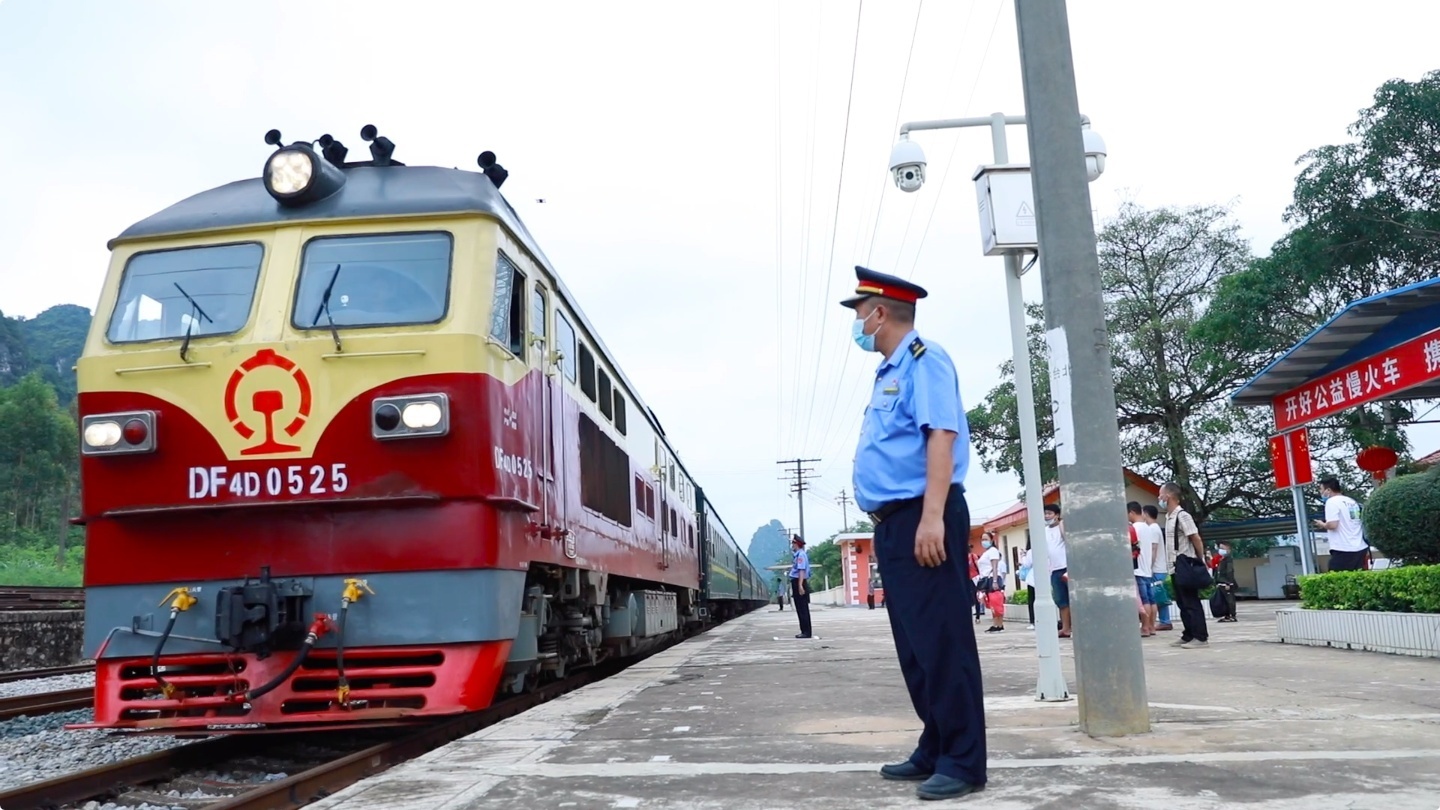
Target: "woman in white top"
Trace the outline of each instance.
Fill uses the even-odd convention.
[[[982,535],[981,545],[983,550],[978,562],[980,584],[992,617],[992,626],[984,632],[999,632],[1004,630],[1004,584],[1002,568],[1002,554],[994,543],[993,534],[987,532]]]

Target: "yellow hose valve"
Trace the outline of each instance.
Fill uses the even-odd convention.
[[[181,586],[174,589],[165,596],[159,604],[163,606],[169,601],[171,609],[180,612],[185,611],[197,603],[198,599],[190,594],[190,588]]]
[[[350,686],[341,686],[337,688],[336,697],[336,701],[339,706],[348,706],[348,696],[350,692]]]
[[[172,699],[177,689],[175,685],[167,682],[162,685],[162,694],[165,699]]]
[[[369,586],[367,581],[363,579],[353,578],[347,578],[344,580],[345,586],[342,595],[342,599],[347,603],[353,603],[359,601],[362,595],[362,590],[374,596],[374,592]]]

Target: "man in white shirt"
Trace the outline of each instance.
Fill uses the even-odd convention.
[[[1320,493],[1325,502],[1325,519],[1313,521],[1317,528],[1327,531],[1330,551],[1329,571],[1364,570],[1368,543],[1364,538],[1361,522],[1361,507],[1356,501],[1345,494],[1337,478],[1324,478],[1320,483]]]
[[[1141,636],[1146,637],[1155,635],[1156,611],[1153,593],[1153,565],[1164,535],[1157,525],[1146,522],[1143,507],[1137,502],[1132,501],[1127,504],[1127,514],[1131,525],[1130,529],[1136,546],[1134,573],[1142,606],[1141,623]]]
[[[1159,531],[1161,542],[1152,561],[1152,596],[1155,600],[1157,619],[1155,631],[1173,631],[1170,612],[1171,601],[1165,588],[1165,583],[1170,571],[1169,553],[1163,537],[1164,531],[1158,522],[1159,512],[1155,506],[1145,505],[1143,509],[1145,523]],[[1159,591],[1165,591],[1164,599]]]
[[[1067,547],[1061,517],[1061,507],[1057,504],[1046,504],[1044,508],[1046,524],[1046,539],[1048,552],[1053,599],[1059,611],[1061,622],[1059,638],[1071,638],[1071,617],[1069,603]]]

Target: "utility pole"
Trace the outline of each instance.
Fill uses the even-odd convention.
[[[842,507],[842,531],[849,531],[850,525],[848,522],[848,504],[853,503],[843,488],[836,500]]]
[[[1143,657],[1136,621],[1132,570],[1126,567],[1128,546],[1119,532],[1125,513],[1113,377],[1085,163],[1065,0],[1016,0],[1015,6],[1035,205],[1055,416],[1057,460],[1065,518],[1072,608],[1077,628],[1074,641],[1080,728],[1090,736],[1117,736],[1146,732],[1150,729]]]
[[[807,464],[818,463],[821,459],[796,459],[777,461],[776,463],[782,466],[793,465],[793,469],[779,480],[790,482],[790,491],[795,494],[799,507],[799,533],[802,538],[806,536],[803,504],[804,494],[809,488],[809,480],[815,478],[813,468],[803,466]]]

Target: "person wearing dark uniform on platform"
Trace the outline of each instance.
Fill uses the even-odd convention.
[[[975,586],[967,574],[970,519],[963,484],[969,461],[969,429],[961,402],[956,369],[945,350],[920,338],[913,326],[917,301],[928,293],[916,284],[857,266],[857,292],[840,303],[855,310],[851,336],[863,350],[879,352],[883,359],[877,369],[854,462],[853,484],[857,504],[870,515],[875,533],[875,551],[885,586],[893,637],[906,688],[923,726],[918,745],[906,761],[881,767],[885,779],[921,781],[916,794],[923,799],[953,798],[984,789],[986,781],[986,736],[980,663],[970,616],[976,600]]]
[[[789,571],[789,577],[793,606],[798,618],[800,631],[795,638],[806,639],[811,638],[812,632],[809,604],[810,592],[808,582],[810,567],[804,541],[798,534],[792,537],[792,565]]]

